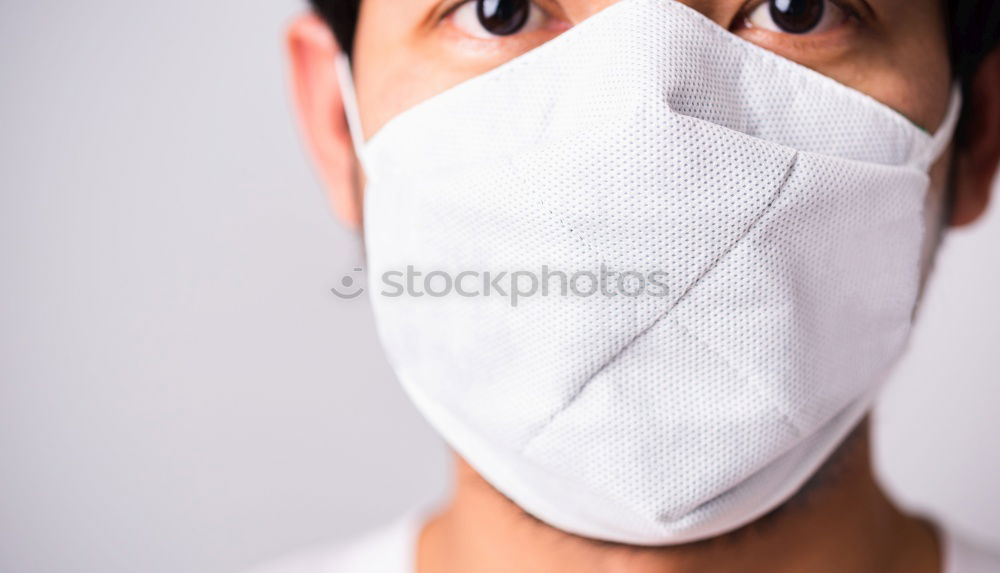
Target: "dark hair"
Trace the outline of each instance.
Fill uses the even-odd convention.
[[[950,19],[950,31],[952,59],[956,75],[966,83],[975,72],[983,58],[996,48],[1000,39],[1000,6],[996,5],[994,0],[946,0]],[[312,7],[330,27],[342,49],[350,56],[354,42],[355,30],[361,0],[309,0]]]
[[[360,4],[361,0],[309,0],[313,9],[326,23],[332,31],[342,51],[350,56],[353,49],[355,30],[358,18]]]

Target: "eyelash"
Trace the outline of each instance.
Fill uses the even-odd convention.
[[[771,0],[752,0],[744,5],[737,14],[729,28],[731,31],[743,27],[748,20],[750,16],[755,10],[768,3]],[[843,0],[828,0],[845,13],[847,20],[853,23],[864,23],[865,20],[859,9],[850,2]]]

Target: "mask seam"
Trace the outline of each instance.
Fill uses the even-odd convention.
[[[526,439],[520,450],[523,454],[539,436],[543,434],[559,416],[570,408],[583,393],[590,384],[609,366],[618,360],[631,346],[665,318],[670,315],[675,308],[684,301],[687,297],[708,274],[715,268],[742,242],[773,207],[776,201],[782,194],[798,161],[799,154],[797,150],[792,157],[780,184],[774,195],[768,203],[733,243],[701,272],[697,278],[686,288],[683,294],[648,325],[635,335],[590,374],[579,386],[565,403],[548,417],[542,425]]]
[[[729,492],[731,487],[727,492],[675,512],[650,514],[633,505],[629,500],[622,498],[603,487],[593,486],[577,479],[572,474],[560,473],[561,477],[571,481],[591,492],[604,497],[637,516],[647,520],[659,523],[665,520],[676,525],[684,515],[694,513],[708,507]],[[715,356],[728,368],[742,379],[748,382],[750,377],[737,368],[725,357],[688,329],[686,325],[671,317],[669,322],[681,329],[686,336]],[[802,433],[783,409],[772,405],[771,410],[779,416],[778,422],[789,426],[797,439]],[[768,467],[766,465],[756,469],[750,476],[742,480],[741,484],[758,475]],[[796,447],[794,443],[781,451],[779,457],[785,455]]]

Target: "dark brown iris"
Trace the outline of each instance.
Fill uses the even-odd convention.
[[[770,14],[773,21],[781,30],[787,33],[798,34],[808,33],[816,27],[822,20],[824,13],[825,0],[770,0]]]
[[[477,0],[477,13],[479,21],[483,28],[492,34],[499,36],[511,35],[521,30],[529,18],[531,10],[531,0]]]

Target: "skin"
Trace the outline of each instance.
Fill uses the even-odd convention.
[[[742,530],[711,540],[677,547],[637,548],[596,542],[569,535],[532,519],[490,486],[465,463],[456,457],[454,497],[427,525],[419,538],[417,564],[419,573],[488,573],[493,571],[656,572],[880,572],[936,573],[942,569],[938,536],[927,523],[898,511],[876,483],[870,466],[868,434],[864,423],[815,481],[783,509]],[[811,68],[888,105],[933,133],[946,113],[951,77],[943,3],[938,0],[841,0],[844,16],[817,33],[796,36],[745,23],[757,0],[683,0],[688,5],[743,38]],[[618,0],[539,0],[538,5],[547,16],[526,32],[501,38],[477,38],[451,11],[457,0],[363,0],[353,62],[360,114],[368,138],[390,119],[422,101],[536,47]],[[339,49],[326,26],[313,15],[303,15],[288,26],[287,45],[300,124],[334,210],[348,227],[361,227],[363,176],[352,149],[334,65]],[[1000,51],[987,56],[965,92],[965,118],[953,147],[932,169],[926,205],[925,276],[929,274],[937,247],[946,228],[973,224],[986,209],[1000,158]]]

